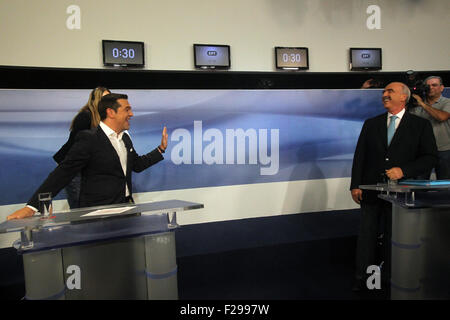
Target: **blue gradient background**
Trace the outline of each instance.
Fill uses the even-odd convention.
[[[146,153],[159,145],[163,126],[167,126],[169,137],[169,146],[163,161],[143,172],[133,176],[133,192],[140,192],[269,182],[350,177],[354,149],[364,120],[384,112],[381,100],[382,89],[365,90],[112,90],[128,94],[134,113],[129,131],[138,154]],[[90,90],[0,90],[0,179],[1,205],[26,202],[34,191],[55,167],[52,156],[68,139],[70,122],[81,106],[85,104]],[[270,148],[270,129],[279,129],[279,172],[274,175],[260,175],[261,165],[173,164],[170,159],[171,149],[176,143],[170,141],[171,133],[178,128],[184,128],[190,131],[193,140],[193,121],[202,121],[203,132],[210,128],[217,128],[223,132],[225,146],[225,129],[268,129],[268,143]],[[56,198],[64,198],[63,192]],[[203,148],[210,143],[204,141]],[[192,164],[194,152],[192,148]]]

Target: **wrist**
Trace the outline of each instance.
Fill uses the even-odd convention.
[[[31,211],[28,212],[35,214],[33,213],[36,213],[38,210],[36,208],[30,205],[26,205],[26,208],[30,209]]]
[[[157,147],[157,148],[161,154],[164,153],[165,153],[165,147],[164,149],[161,145]]]

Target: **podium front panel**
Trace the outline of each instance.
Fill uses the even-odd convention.
[[[0,225],[0,232],[12,232],[21,231],[21,239],[17,248],[23,256],[27,299],[131,299],[135,300],[146,299],[178,299],[176,253],[175,244],[176,212],[203,208],[202,204],[176,200],[169,200],[142,204],[124,204],[77,209],[61,213],[57,213],[53,219],[42,219],[38,216],[19,220],[6,221]]]

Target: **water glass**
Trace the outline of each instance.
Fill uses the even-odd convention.
[[[39,203],[39,212],[41,213],[41,217],[45,219],[48,218],[52,218],[53,216],[52,199],[52,195],[51,191],[46,193],[39,193],[38,197]]]

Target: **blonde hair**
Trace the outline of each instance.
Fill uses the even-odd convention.
[[[77,114],[77,116],[82,112],[89,111],[91,115],[91,128],[94,128],[98,126],[101,120],[100,121],[100,116],[98,110],[98,104],[102,97],[105,91],[106,92],[110,93],[112,92],[108,89],[104,87],[96,87],[96,88],[92,90],[89,96],[88,102],[81,108]],[[70,130],[72,130],[76,116],[75,116],[71,123]]]

